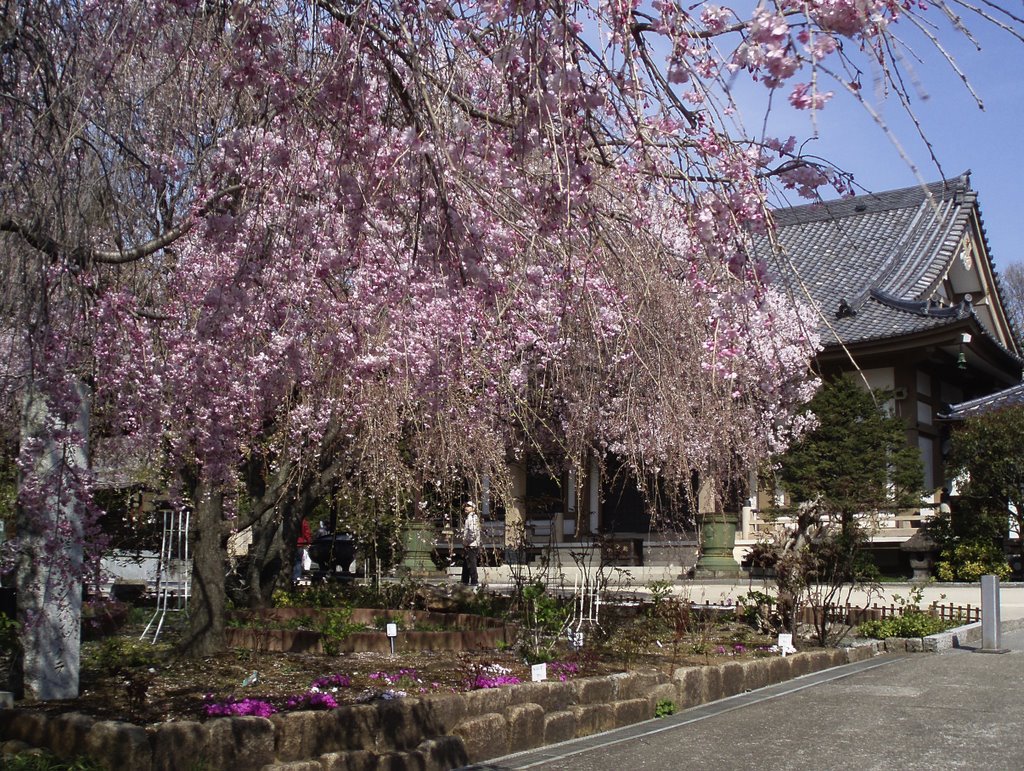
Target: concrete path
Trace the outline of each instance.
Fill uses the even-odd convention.
[[[664,567],[610,569],[607,576],[609,588],[617,592],[648,593],[652,581],[665,581],[671,584],[675,593],[695,602],[716,603],[736,598],[754,589],[776,594],[775,584],[758,579],[746,579],[737,581],[680,579],[677,570]],[[932,603],[981,606],[980,584],[932,584],[924,585],[922,607]],[[850,604],[860,607],[868,607],[872,604],[889,605],[894,603],[896,597],[908,598],[914,586],[909,583],[886,583],[880,585],[877,593],[854,592],[850,598]],[[1003,583],[1000,592],[1002,620],[1024,619],[1024,583]],[[542,573],[535,570],[522,576],[527,580],[536,578],[570,590],[582,582],[579,569],[571,566],[561,568],[559,572]],[[507,566],[481,568],[481,583],[497,588],[507,587],[512,583],[511,567]],[[450,573],[449,580],[453,583],[458,582],[458,573]]]
[[[1012,651],[1002,655],[984,654],[965,649],[897,657],[883,656],[795,680],[608,733],[497,760],[477,768],[500,769],[528,768],[574,770],[670,769],[710,771],[858,769],[898,770],[965,769],[991,771],[1024,769],[1024,630],[1004,633],[1000,644]]]

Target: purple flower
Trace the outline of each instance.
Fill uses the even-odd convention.
[[[333,674],[328,676],[322,677],[314,680],[311,686],[313,688],[322,690],[328,688],[350,687],[352,684],[351,678],[343,674]],[[371,678],[376,679],[372,674]]]
[[[563,662],[555,661],[548,663],[547,667],[548,673],[553,677],[557,677],[563,681],[569,677],[579,673],[579,664],[572,662]]]
[[[204,705],[204,712],[207,717],[224,716],[251,716],[268,717],[278,711],[270,702],[254,699],[245,699],[240,701],[230,700],[222,702],[211,702]]]
[[[511,685],[521,683],[520,679],[512,675],[507,675],[489,676],[479,675],[472,681],[472,688],[481,689],[495,688],[507,685]]]
[[[338,707],[338,703],[330,693],[316,690],[311,690],[306,693],[291,697],[288,701],[286,707],[288,709],[321,709],[326,710]]]

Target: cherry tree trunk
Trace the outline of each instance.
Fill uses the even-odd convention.
[[[55,700],[78,697],[79,691],[83,551],[82,544],[84,503],[72,481],[87,471],[88,391],[82,383],[74,386],[79,408],[68,426],[53,410],[46,396],[33,385],[29,386],[23,404],[21,441],[34,468],[22,478],[22,495],[39,499],[41,505],[19,508],[18,534],[21,544],[17,574],[18,619],[21,624],[20,640],[23,653],[18,689],[28,700]],[[57,433],[64,437],[63,443],[55,440]],[[31,489],[25,489],[26,477],[30,480]]]
[[[194,509],[190,531],[191,550],[193,562],[192,577],[192,594],[189,606],[189,628],[182,645],[183,653],[195,657],[209,656],[222,651],[225,645],[225,613],[226,597],[225,582],[226,546],[223,534],[223,493],[211,491],[205,483],[194,484],[192,497]]]

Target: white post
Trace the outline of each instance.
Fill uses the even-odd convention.
[[[990,653],[1005,653],[1009,650],[1000,647],[1000,614],[999,581],[998,577],[994,575],[982,575],[981,580],[981,590],[982,646],[979,652]]]

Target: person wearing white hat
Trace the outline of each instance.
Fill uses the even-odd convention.
[[[481,544],[481,528],[479,516],[474,503],[470,502],[463,507],[464,516],[463,535],[464,559],[461,582],[468,585],[478,585],[477,563],[479,551]]]

